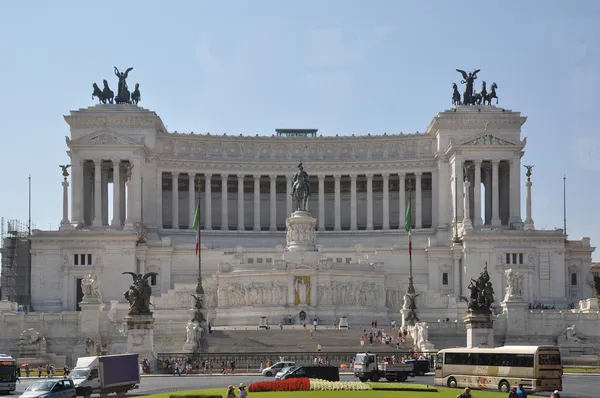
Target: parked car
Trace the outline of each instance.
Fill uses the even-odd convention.
[[[278,362],[273,365],[267,368],[263,369],[262,374],[267,377],[271,377],[275,375],[284,368],[286,367],[295,366],[295,362]]]
[[[296,378],[300,378],[305,377],[330,381],[340,381],[339,370],[336,366],[299,366],[295,369],[282,376],[282,379]]]
[[[290,366],[283,368],[281,371],[276,374],[275,379],[277,380],[281,380],[283,376],[299,367],[297,366]]]
[[[49,398],[76,398],[76,393],[73,381],[69,379],[51,379],[45,380],[35,381],[31,384],[29,386],[19,398],[36,398],[40,397]]]

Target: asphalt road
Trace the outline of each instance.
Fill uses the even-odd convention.
[[[187,376],[146,376],[142,378],[139,389],[131,392],[136,395],[147,395],[152,394],[186,390],[218,388],[223,388],[225,393],[225,388],[230,384],[237,386],[241,383],[248,385],[255,381],[262,380],[273,380],[273,378],[269,378],[253,375],[223,375],[201,376]],[[600,375],[578,375],[567,374],[563,376],[564,389],[560,397],[567,398],[598,398],[597,392],[600,379]],[[17,384],[17,391],[12,394],[13,397],[21,394],[30,383],[38,379],[32,378],[30,379],[22,379],[21,383]],[[424,384],[433,384],[433,376],[423,376],[421,377],[409,378],[409,382]],[[342,380],[355,380],[353,376],[349,375],[341,375]],[[549,393],[541,395],[549,396]]]

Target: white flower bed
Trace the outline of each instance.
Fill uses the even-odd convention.
[[[310,391],[333,391],[337,390],[342,391],[352,391],[367,390],[371,390],[371,387],[365,383],[352,381],[341,381],[333,382],[325,380],[319,379],[310,379]]]

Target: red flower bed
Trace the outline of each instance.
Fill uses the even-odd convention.
[[[249,392],[258,392],[281,391],[310,391],[310,382],[309,378],[290,378],[290,379],[270,381],[259,382],[255,382],[250,385],[248,389]]]

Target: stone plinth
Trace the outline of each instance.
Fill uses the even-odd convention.
[[[599,306],[599,302],[598,298],[590,298],[588,299],[582,300],[579,302],[579,306],[580,312],[585,313],[595,313],[600,310]]]
[[[521,296],[509,296],[507,295],[501,305],[504,314],[506,318],[506,336],[505,345],[525,345],[529,344],[526,337],[527,336],[526,319],[527,315],[526,304]]]
[[[154,318],[151,313],[149,314],[142,314],[128,315],[125,319],[127,326],[127,353],[138,353],[140,360],[147,359],[151,362],[151,369],[156,365],[156,356],[154,352]]]
[[[82,336],[93,337],[100,334],[100,317],[102,313],[101,306],[103,305],[98,297],[85,297],[79,304],[81,309],[80,314],[80,332]]]
[[[484,348],[494,348],[493,322],[490,315],[484,314],[468,314],[464,319],[466,325],[467,335],[467,341],[466,348],[475,348],[479,347]]]
[[[287,244],[285,248],[289,251],[316,251],[316,234],[315,230],[317,219],[310,216],[310,213],[303,211],[294,211],[286,220],[286,227],[287,231],[286,240]]]

